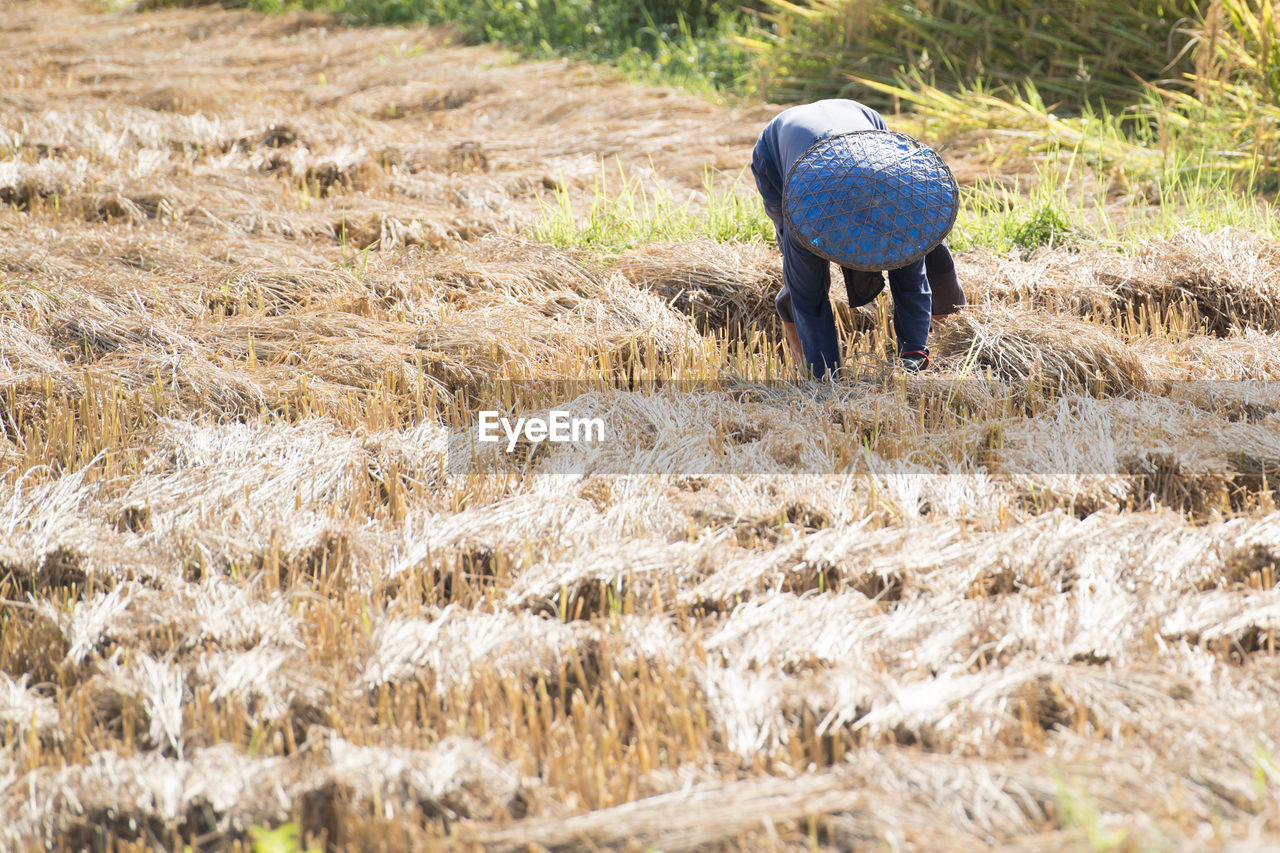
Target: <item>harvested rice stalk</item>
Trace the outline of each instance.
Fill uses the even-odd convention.
[[[1057,389],[1108,390],[1113,393],[1143,388],[1151,377],[1140,358],[1114,335],[1100,326],[1060,315],[1047,315],[1029,310],[993,306],[975,307],[959,313],[939,330],[935,339],[937,350],[951,368],[962,374],[989,372],[997,378],[1026,382],[1042,382]]]

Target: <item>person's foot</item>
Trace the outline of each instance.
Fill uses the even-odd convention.
[[[916,351],[901,353],[900,361],[903,368],[911,372],[920,372],[926,369],[929,364],[929,357],[927,353]]]

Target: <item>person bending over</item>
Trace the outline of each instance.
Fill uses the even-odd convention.
[[[950,172],[934,152],[908,137],[890,132],[880,114],[853,100],[834,99],[788,108],[776,116],[762,131],[753,151],[752,170],[783,255],[783,286],[775,301],[790,347],[819,379],[839,367],[840,355],[829,294],[831,261],[840,264],[850,305],[854,308],[872,301],[884,287],[885,269],[893,299],[898,356],[906,369],[923,370],[930,360],[927,342],[932,317],[954,313],[966,303],[949,250],[942,241],[954,221],[959,196]]]

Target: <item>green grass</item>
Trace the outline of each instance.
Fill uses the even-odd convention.
[[[1113,163],[1104,166],[1087,156],[1088,138],[1083,138],[1074,146],[1043,152],[1026,187],[1016,188],[995,180],[961,188],[961,210],[948,241],[958,252],[978,247],[1025,257],[1037,248],[1079,244],[1129,251],[1189,229],[1211,231],[1234,226],[1280,240],[1280,206],[1260,193],[1235,191],[1232,172],[1172,166],[1162,172],[1144,165],[1129,172]],[[654,242],[676,242],[704,239],[726,242],[774,241],[774,232],[757,193],[743,173],[735,176],[707,174],[700,197],[681,200],[617,164],[612,169],[602,163],[600,173],[583,199],[560,187],[531,229],[532,238],[557,247],[616,253]],[[1109,189],[1128,182],[1128,194],[1112,198]]]
[[[505,43],[534,58],[569,56],[593,62],[607,62],[641,80],[671,84],[697,92],[744,92],[752,89],[758,63],[754,53],[736,38],[749,31],[749,21],[736,4],[717,0],[236,0],[246,6],[272,12],[301,8],[333,11],[351,24],[447,24],[457,27],[468,40]]]
[[[1080,243],[1127,251],[1186,230],[1214,231],[1225,228],[1239,228],[1280,240],[1280,209],[1273,195],[1260,190],[1257,172],[1240,172],[1231,164],[1210,161],[1212,152],[1167,151],[1164,159],[1144,157],[1125,162],[1095,156],[1098,149],[1107,147],[1106,140],[1096,146],[1089,135],[1081,135],[1072,146],[1054,147],[1037,155],[1034,173],[1018,188],[993,178],[962,189],[962,205],[950,242],[958,250],[981,246],[999,251],[1026,254],[1038,247]]]
[[[1085,849],[1099,853],[1120,849],[1132,849],[1125,843],[1131,839],[1129,830],[1123,827],[1104,828],[1103,812],[1096,798],[1089,793],[1083,784],[1068,784],[1060,780],[1054,806],[1054,811],[1062,828],[1074,831],[1086,845]]]
[[[1280,240],[1280,212],[1271,201],[1215,191],[1212,187],[1191,185],[1181,187],[1166,196],[1164,204],[1155,206],[1129,202],[1107,205],[1103,199],[1034,192],[1030,198],[1013,197],[1003,188],[986,184],[964,190],[961,210],[948,243],[958,251],[979,247],[1026,256],[1036,248],[1069,245],[1101,246],[1127,252],[1155,240],[1167,238],[1185,230],[1215,231],[1232,226]]]
[[[273,829],[253,825],[249,829],[252,853],[319,853],[319,848],[303,848],[299,840],[299,827],[294,823],[290,822]]]
[[[554,202],[545,205],[541,219],[533,226],[533,238],[560,248],[574,247],[615,253],[649,243],[707,238],[721,242],[742,242],[774,239],[774,230],[753,187],[741,174],[733,178],[708,172],[704,179],[703,198],[678,201],[662,188],[649,185],[637,174],[628,175],[619,163],[614,171],[602,164],[600,174],[594,181],[585,204],[575,205],[571,193],[562,187],[556,190]]]

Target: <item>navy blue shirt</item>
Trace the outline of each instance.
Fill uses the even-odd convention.
[[[829,99],[789,108],[778,114],[762,131],[754,151],[752,165],[767,213],[781,233],[784,180],[791,167],[809,147],[819,140],[832,135],[862,130],[888,130],[882,117],[872,109],[854,101],[842,99]]]

